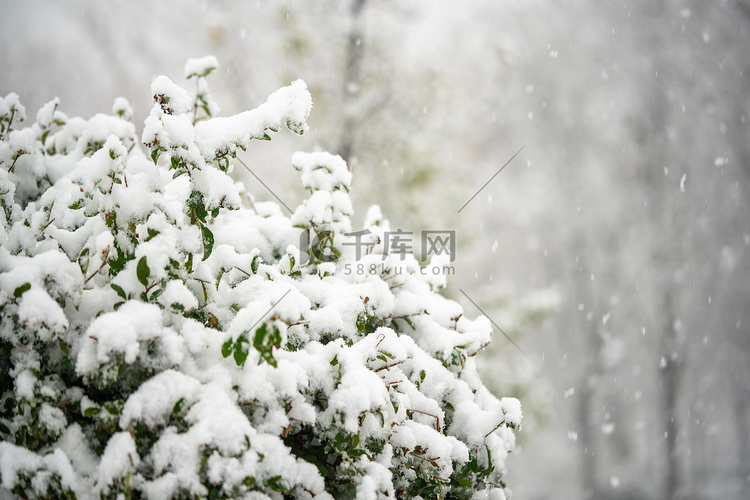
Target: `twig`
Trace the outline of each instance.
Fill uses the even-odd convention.
[[[389,369],[393,367],[404,363],[407,360],[402,360],[397,362],[396,362],[389,365],[386,365],[377,369],[373,370],[373,372],[379,372],[383,370]]]
[[[427,416],[429,416],[435,419],[435,426],[437,431],[441,433],[441,428],[439,420],[439,417],[430,413],[421,410],[415,409],[411,409],[407,410],[407,414],[410,412],[417,412]]]
[[[503,419],[499,424],[484,436],[485,439],[491,434],[501,427],[504,423],[505,425],[505,419]]]
[[[107,253],[101,264],[97,270],[90,276],[85,280],[84,284],[88,283],[91,279],[99,273],[108,262],[109,258],[109,251],[107,251]]]
[[[145,292],[147,293],[153,288],[165,280],[163,278],[161,279],[149,286],[145,288]]]
[[[40,232],[43,233],[55,220],[55,218],[52,218],[41,230]]]
[[[239,271],[249,277],[252,277],[252,275],[239,267],[238,266],[234,266],[234,270],[235,269]]]

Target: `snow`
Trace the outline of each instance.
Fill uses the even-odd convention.
[[[304,186],[312,191],[326,191],[330,192],[343,189],[348,191],[351,185],[352,175],[343,159],[339,156],[324,152],[307,153],[301,152],[297,152],[292,157],[292,164],[294,168],[301,172],[301,181]]]
[[[124,477],[138,466],[140,462],[140,458],[136,450],[136,446],[132,436],[127,432],[120,432],[113,435],[108,441],[97,470],[97,477],[98,489],[102,492],[106,492],[109,486],[116,480]]]
[[[36,120],[39,125],[43,129],[50,127],[54,118],[55,112],[60,102],[60,98],[56,98],[44,105],[37,113]]]
[[[273,93],[264,104],[253,110],[244,112],[227,118],[221,117],[209,119],[198,123],[195,127],[196,142],[204,158],[215,159],[220,152],[234,152],[238,146],[247,147],[251,139],[263,139],[267,130],[278,131],[284,124],[296,133],[301,134],[309,130],[306,121],[312,107],[312,99],[303,80],[297,80],[290,85]]]
[[[21,122],[26,119],[25,107],[20,102],[20,98],[18,94],[14,92],[9,92],[4,98],[0,98],[0,115],[9,115],[14,109],[14,121]]]
[[[80,136],[76,142],[77,147],[85,149],[88,144],[105,143],[111,135],[121,139],[128,147],[135,138],[135,126],[131,123],[110,115],[98,114],[86,122],[78,122],[80,129]],[[55,140],[62,139],[64,135],[55,134]],[[75,131],[72,139],[75,137]]]
[[[358,499],[375,500],[381,498],[383,493],[390,497],[395,496],[392,480],[393,475],[389,469],[382,464],[375,462],[364,462],[357,465],[359,469],[365,471],[365,476],[362,481],[357,487],[356,495]]]
[[[41,405],[39,416],[39,420],[48,430],[53,436],[61,435],[67,426],[67,421],[64,414],[60,408],[54,407],[46,403]]]
[[[365,472],[352,481],[361,499],[396,495],[399,481],[420,476],[426,481],[447,482],[455,468],[491,453],[496,470],[488,481],[484,498],[502,498],[490,484],[498,484],[521,417],[520,403],[512,398],[496,399],[481,383],[473,356],[490,342],[492,327],[487,318],[469,319],[459,304],[435,293],[446,285],[447,256],[434,256],[424,269],[413,255],[388,255],[383,236],[390,228],[379,207],[371,207],[366,217],[368,251],[358,259],[343,234],[352,230],[351,173],[341,157],[322,152],[293,154],[291,163],[310,195],[288,218],[275,203],[257,203],[253,209],[241,207],[239,189],[217,161],[286,124],[295,133],[305,133],[312,100],[302,80],[275,92],[260,108],[230,117],[195,120],[192,95],[163,75],[151,84],[155,102],[141,137],[146,148],[137,146],[130,103],[118,97],[111,116],[98,115],[89,120],[73,118],[47,139],[64,154],[44,154],[31,128],[14,131],[6,142],[29,149],[21,172],[33,180],[53,173],[48,182],[19,184],[17,174],[2,174],[32,199],[22,207],[16,204],[0,235],[0,303],[21,328],[3,330],[2,337],[20,334],[33,349],[13,347],[15,398],[39,409],[34,423],[47,441],[43,455],[0,442],[0,469],[4,486],[12,487],[21,471],[43,489],[54,472],[81,499],[121,494],[125,484],[152,500],[180,495],[207,496],[209,484],[221,485],[222,494],[251,498],[249,477],[259,489],[278,479],[304,497],[329,498],[319,467],[293,455],[287,444],[312,432],[315,443],[338,443],[341,466]],[[300,227],[330,232],[338,259],[323,263],[313,254],[304,263]],[[74,383],[47,375],[49,353],[69,355],[80,379]],[[218,61],[209,57],[187,61],[185,74],[197,76],[197,92],[207,91],[204,76]],[[56,99],[37,113],[38,124],[50,124],[58,112]],[[61,156],[50,169],[45,156]],[[29,426],[19,415],[11,426]],[[383,444],[380,454],[370,450],[375,442]]]
[[[478,491],[472,496],[472,500],[506,500],[506,496],[504,490],[497,488],[493,488],[488,491]]]
[[[160,343],[168,342],[177,335],[175,331],[162,327],[162,313],[160,308],[152,304],[146,304],[136,301],[128,301],[116,311],[104,314],[93,321],[87,330],[80,349],[76,364],[76,370],[80,375],[93,374],[103,365],[111,361],[114,354],[122,355],[124,362],[131,365],[143,353],[141,344],[151,340],[156,340]],[[183,355],[179,350],[168,349],[163,355],[167,363],[178,363]]]
[[[219,68],[219,63],[216,57],[211,55],[200,58],[188,59],[184,67],[184,77],[189,78],[195,76],[203,77],[207,76],[210,72]]]
[[[167,308],[176,308],[180,311],[188,311],[198,307],[198,300],[181,280],[170,280],[167,284],[163,293],[159,298],[159,302]]]
[[[12,489],[17,475],[19,471],[35,470],[41,466],[43,459],[36,454],[24,448],[23,448],[4,441],[0,443],[0,478],[2,478],[2,486],[7,489]]]
[[[193,100],[186,90],[174,83],[171,79],[164,75],[160,75],[155,79],[151,85],[151,92],[156,102],[160,103],[165,113],[172,114],[181,114],[190,112],[192,110]]]
[[[201,386],[199,381],[182,373],[171,370],[166,370],[142,384],[138,390],[129,397],[122,411],[120,422],[121,428],[128,428],[135,420],[143,422],[147,427],[152,428],[164,424],[169,417],[176,403],[181,399],[195,395]]]
[[[134,115],[134,111],[128,100],[121,96],[115,99],[113,104],[112,111],[114,115],[120,116],[123,120],[127,121],[131,121]]]
[[[37,380],[30,370],[27,369],[20,372],[16,377],[15,391],[18,398],[24,398],[32,401],[34,397],[34,388]]]
[[[515,427],[519,427],[521,423],[522,419],[521,403],[518,399],[510,397],[505,397],[500,400],[500,407],[505,418],[505,422],[508,426]]]
[[[383,220],[383,216],[380,207],[377,205],[373,205],[368,208],[365,218],[364,223],[364,227],[370,227],[380,225]]]
[[[11,148],[14,152],[21,151],[28,154],[34,151],[36,139],[35,135],[31,129],[23,129],[21,130],[13,130],[10,134],[10,140]]]
[[[57,443],[60,449],[70,458],[73,469],[79,474],[85,476],[91,476],[95,474],[99,462],[99,458],[91,449],[88,440],[78,424],[73,424],[68,426],[65,432]]]
[[[28,283],[35,287],[46,290],[53,295],[61,294],[75,296],[83,281],[78,265],[70,261],[68,257],[61,251],[46,251],[32,257],[11,255],[6,246],[0,248],[0,288],[11,293],[18,288]]]

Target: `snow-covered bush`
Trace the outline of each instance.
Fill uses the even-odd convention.
[[[0,365],[0,478],[2,486],[25,498],[379,498],[504,498],[505,461],[522,415],[517,399],[492,397],[477,375],[473,356],[490,341],[491,326],[486,318],[466,319],[460,306],[437,293],[445,283],[440,258],[423,267],[410,255],[392,254],[383,246],[388,225],[375,206],[368,214],[361,248],[351,243],[350,173],[341,158],[324,153],[294,154],[292,161],[311,196],[288,218],[275,203],[256,203],[248,209],[229,173],[237,151],[283,127],[304,134],[312,100],[302,80],[276,91],[260,108],[220,119],[204,79],[218,64],[210,57],[188,62],[184,76],[198,80],[195,97],[163,75],[151,85],[154,105],[139,141],[128,102],[118,97],[111,115],[100,114],[88,119],[66,117],[53,99],[40,110],[31,126],[18,128],[26,113],[15,93],[0,99]]]

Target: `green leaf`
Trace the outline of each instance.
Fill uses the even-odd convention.
[[[193,190],[190,195],[186,203],[193,213],[193,214],[198,221],[205,223],[208,212],[205,207],[204,197],[201,191]]]
[[[282,477],[279,475],[274,476],[267,480],[267,483],[271,490],[278,492],[285,492],[286,489],[281,481],[282,481]]]
[[[212,232],[205,226],[201,225],[201,229],[203,242],[204,250],[202,261],[205,261],[210,255],[212,251],[214,243],[214,236]]]
[[[144,287],[148,286],[148,279],[150,275],[150,270],[147,264],[147,259],[145,255],[137,262],[137,275],[138,279]]]
[[[218,163],[220,170],[224,172],[228,172],[230,167],[229,159],[226,156],[218,161]]]
[[[260,257],[256,255],[253,259],[251,263],[251,270],[253,274],[257,274],[260,262]]]
[[[240,344],[236,344],[234,347],[234,351],[233,356],[237,365],[239,366],[243,366],[249,353],[249,351]]]
[[[381,427],[384,427],[385,425],[385,417],[381,411],[377,410],[373,413],[379,418]]]
[[[318,468],[321,474],[324,478],[326,478],[330,476],[330,472],[327,467],[323,464],[319,462],[314,464],[318,467]]]
[[[27,291],[31,288],[31,284],[30,283],[26,283],[14,289],[14,296],[15,298],[19,298]]]
[[[260,351],[264,349],[265,342],[265,338],[267,334],[267,324],[263,323],[256,331],[254,336],[253,345],[256,349]]]
[[[261,359],[270,365],[274,367],[278,366],[277,362],[273,356],[271,351],[270,349],[267,351],[265,351],[261,353]]]
[[[356,326],[358,330],[359,331],[363,333],[364,333],[366,326],[367,319],[365,313],[361,312],[360,312],[356,320]]]
[[[271,330],[268,329],[268,325],[264,323],[255,332],[253,340],[253,345],[260,355],[259,363],[264,361],[272,366],[276,367],[277,363],[273,355],[273,347],[279,347],[281,343],[281,335],[277,325],[272,325]]]
[[[100,413],[101,409],[102,408],[96,407],[89,407],[91,408],[87,408],[84,412],[84,416],[89,417],[93,417]]]
[[[89,248],[87,247],[80,252],[78,259],[79,268],[81,269],[82,273],[86,274],[88,268],[89,262]]]
[[[16,405],[16,400],[11,397],[10,397],[5,400],[4,405],[4,415],[9,417],[12,413]]]
[[[85,203],[85,199],[81,198],[67,207],[71,210],[77,210],[84,207]]]
[[[229,356],[232,352],[233,348],[233,342],[231,338],[230,337],[222,346],[222,348],[221,352],[223,357],[225,358]]]
[[[151,157],[154,163],[155,164],[156,164],[160,155],[160,152],[158,148],[154,148],[151,153]]]
[[[243,366],[249,353],[249,351],[244,340],[244,334],[242,334],[238,340],[234,345],[233,354],[235,361],[238,366]]]
[[[160,288],[158,289],[152,293],[148,300],[151,302],[153,302],[163,293],[164,289],[165,288]]]
[[[107,412],[112,415],[118,415],[120,414],[120,410],[116,404],[110,401],[107,402],[103,404]]]
[[[485,448],[487,452],[487,460],[489,465],[487,470],[487,474],[490,474],[494,469],[494,465],[490,449],[486,444]]]
[[[176,414],[180,413],[182,409],[185,402],[185,398],[180,398],[174,405],[172,413]]]
[[[108,262],[111,276],[118,274],[125,266],[129,260],[135,257],[123,250],[115,242],[115,247],[117,250],[117,254],[116,258],[111,258]]]
[[[116,158],[114,149],[113,151],[111,148],[109,151],[109,155],[112,160],[114,160]]]
[[[117,294],[120,297],[125,300],[127,300],[127,295],[123,288],[117,284],[111,283],[110,286]]]

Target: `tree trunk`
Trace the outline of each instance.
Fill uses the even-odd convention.
[[[665,294],[664,307],[665,322],[663,326],[662,349],[662,357],[660,361],[662,394],[662,416],[665,446],[665,462],[666,468],[664,480],[664,500],[676,500],[681,482],[681,467],[679,452],[679,439],[680,423],[678,411],[678,397],[682,376],[682,364],[683,360],[679,357],[677,332],[674,323],[674,307],[671,290],[666,290]]]
[[[584,380],[581,386],[581,393],[579,401],[578,415],[579,423],[579,439],[582,449],[582,477],[583,499],[592,499],[596,497],[597,487],[598,469],[597,462],[598,458],[595,453],[595,424],[592,412],[592,402],[594,398],[594,384],[592,380],[588,379],[589,375],[584,376],[589,380]]]
[[[355,135],[358,121],[352,105],[354,99],[359,91],[361,76],[361,67],[364,54],[364,26],[363,16],[367,0],[353,0],[351,7],[351,27],[348,38],[346,61],[343,84],[344,117],[340,140],[337,150],[338,154],[349,164],[353,153]]]
[[[597,385],[602,374],[601,357],[602,347],[602,340],[596,320],[596,314],[589,319],[585,319],[581,322],[588,328],[584,335],[586,367],[580,387],[580,397],[578,410],[579,428],[579,438],[582,449],[582,479],[583,499],[596,499],[598,495],[599,462],[602,458],[598,456],[597,421],[595,414]]]
[[[750,405],[748,401],[748,395],[745,390],[740,393],[735,395],[735,408],[734,406],[736,432],[738,456],[738,475],[741,482],[741,498],[750,498]]]

